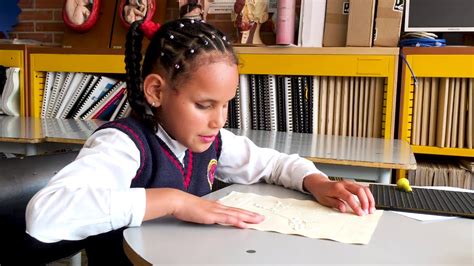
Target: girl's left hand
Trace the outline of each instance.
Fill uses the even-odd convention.
[[[362,216],[367,214],[371,214],[375,212],[375,200],[369,188],[352,181],[332,181],[321,175],[314,174],[306,177],[303,182],[304,188],[314,196],[319,203],[329,207],[335,208],[342,212],[346,212],[346,202],[358,216]]]

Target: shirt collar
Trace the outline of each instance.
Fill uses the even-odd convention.
[[[163,128],[160,123],[158,126],[158,130],[156,134],[169,148],[182,164],[184,159],[185,153],[187,149],[186,147],[171,137],[169,135]]]

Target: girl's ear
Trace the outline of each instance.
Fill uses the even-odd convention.
[[[156,108],[160,106],[162,101],[163,96],[163,92],[165,85],[165,81],[162,77],[161,75],[155,73],[151,74],[150,74],[145,78],[143,86],[144,86],[144,92],[145,98],[149,105]]]

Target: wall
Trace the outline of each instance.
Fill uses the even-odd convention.
[[[19,0],[19,6],[22,10],[19,16],[19,22],[10,33],[10,38],[27,39],[37,40],[45,44],[61,46],[62,45],[65,26],[62,19],[62,10],[65,0]],[[167,20],[177,16],[177,0],[163,0],[167,2]],[[113,1],[111,0],[101,0],[104,1]]]

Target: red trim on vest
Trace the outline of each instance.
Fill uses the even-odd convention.
[[[192,170],[193,156],[192,154],[194,153],[188,151],[189,156],[188,163],[186,171],[186,175],[184,181],[184,186],[187,191],[191,180]]]

